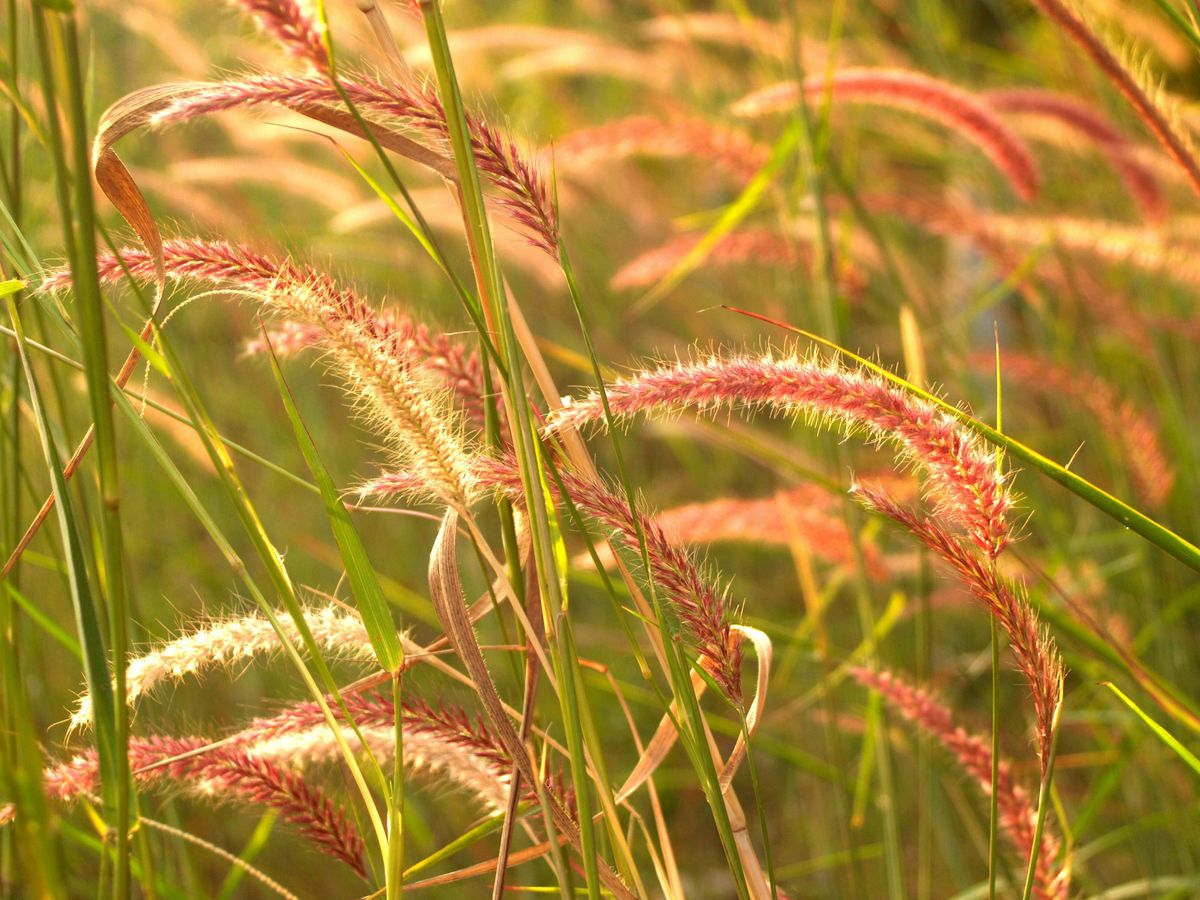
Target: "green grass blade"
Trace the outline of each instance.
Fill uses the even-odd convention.
[[[102,616],[93,592],[86,559],[87,549],[81,538],[81,530],[74,500],[68,491],[59,460],[59,453],[52,433],[25,342],[25,332],[14,298],[10,295],[7,300],[10,321],[17,336],[17,350],[21,360],[42,449],[56,499],[56,512],[67,563],[67,575],[84,664],[85,678],[93,700],[97,749],[99,753],[102,782],[109,791],[113,790],[118,770],[114,758],[118,751],[114,709],[113,688],[108,667],[107,649],[103,640]]]
[[[84,661],[79,641],[60,626],[11,583],[4,583],[3,587],[9,596],[29,618],[36,625],[80,662]]]
[[[312,673],[292,641],[283,629],[275,608],[252,581],[247,582],[259,609],[274,627],[286,654],[294,665],[323,713],[361,796],[384,853],[388,843],[385,830],[358,759],[346,740],[343,729],[330,708],[327,695],[342,707],[345,723],[356,730],[353,718],[345,707],[336,682],[311,632],[289,575],[238,475],[231,458],[173,348],[160,331],[156,331],[157,342],[162,352],[149,359],[172,383],[181,399],[255,550],[264,564],[281,603],[293,620],[316,674]],[[228,540],[215,527],[209,532],[218,542],[234,570],[248,580],[245,565],[233,550]],[[372,781],[385,797],[389,786],[375,755],[367,753],[364,758]],[[196,509],[200,508],[194,492],[179,473],[175,483]],[[153,446],[159,444],[146,427],[143,432]],[[159,458],[178,473],[165,453]],[[119,401],[136,417],[125,398],[119,395]],[[368,746],[360,738],[360,746]]]
[[[341,554],[348,580],[365,628],[381,667],[390,672],[397,672],[403,662],[403,651],[391,613],[374,569],[367,555],[366,549],[327,470],[321,460],[310,433],[301,418],[274,351],[269,349],[271,368],[287,413],[306,463],[321,492],[332,532]]]
[[[819,343],[845,356],[896,385],[935,405],[1013,456],[1030,465],[1195,571],[1200,572],[1200,548],[1153,519],[1030,447],[1006,435],[944,400],[846,348],[807,330],[738,308],[726,306],[729,310],[775,325]]]
[[[1114,684],[1110,682],[1101,683],[1111,691],[1150,728],[1159,740],[1169,748],[1190,768],[1200,776],[1200,758],[1191,752],[1176,738],[1143,710],[1129,697]]]
[[[394,773],[388,805],[388,846],[386,854],[386,882],[389,900],[400,895],[403,869],[403,820],[401,814],[403,803],[403,737],[399,671],[404,661],[403,649],[386,599],[361,539],[301,417],[266,332],[263,327],[272,372],[306,464],[321,490],[329,523],[339,550],[357,607],[378,661],[385,671],[394,673],[395,745]]]

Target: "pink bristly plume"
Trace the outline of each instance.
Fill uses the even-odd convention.
[[[468,116],[468,125],[478,167],[501,192],[501,204],[520,226],[529,241],[557,259],[559,233],[558,216],[539,165],[526,159],[513,141],[476,116]],[[190,85],[152,115],[149,122],[160,127],[232,109],[276,105],[291,109],[321,108],[342,109],[344,100],[328,79],[320,75],[265,74],[209,84]],[[339,85],[362,113],[392,119],[432,140],[440,152],[449,150],[449,133],[442,103],[431,88],[390,81],[386,84],[363,72],[339,77]]]
[[[326,72],[329,67],[329,59],[318,23],[297,0],[232,0],[238,7],[251,16],[262,31],[273,39],[290,55],[307,63],[317,71]]]
[[[889,439],[899,445],[903,459],[928,471],[927,489],[941,513],[965,528],[972,540],[992,558],[1001,552],[1010,540],[1006,514],[1012,502],[1004,478],[997,470],[995,455],[976,436],[936,406],[894,386],[875,375],[816,360],[733,355],[671,365],[615,381],[605,388],[613,416],[622,417],[645,412],[690,409],[713,410],[732,405],[769,408],[783,412],[802,412],[866,432],[875,440]],[[572,401],[549,417],[547,429],[552,433],[606,422],[601,398],[594,393]]]
[[[331,277],[311,267],[288,260],[275,259],[242,246],[221,241],[193,239],[169,239],[163,244],[164,264],[168,278],[201,282],[257,294],[294,290],[317,291],[328,297],[331,305],[383,343],[417,351],[427,368],[439,375],[452,390],[472,421],[482,423],[485,403],[481,363],[478,355],[442,334],[433,334],[427,326],[386,308],[379,309],[351,289],[337,284]],[[118,256],[107,252],[97,257],[98,272],[103,284],[120,284],[128,274],[139,281],[155,277],[151,255],[141,248],[125,247]],[[313,322],[288,319],[267,334],[276,353],[285,355],[325,342],[325,329]],[[44,291],[58,291],[70,285],[70,270],[64,268],[50,271],[39,288]],[[247,343],[246,352],[257,353],[267,349],[260,335]]]
[[[1024,200],[1032,200],[1038,192],[1040,176],[1032,155],[1024,143],[1000,118],[986,102],[964,89],[918,72],[898,69],[848,68],[835,71],[828,80],[822,75],[808,76],[803,85],[806,97],[816,104],[828,91],[834,102],[870,103],[909,111],[942,124],[972,141],[1008,179],[1015,192]],[[754,116],[794,108],[799,98],[799,86],[793,81],[780,83],[757,91],[738,101],[732,109],[737,115]]]
[[[1161,109],[1138,79],[1104,43],[1078,13],[1061,0],[1032,0],[1033,4],[1073,40],[1117,88],[1166,151],[1182,169],[1195,192],[1200,195],[1200,167],[1189,139],[1177,129],[1170,116]]]
[[[130,765],[138,782],[146,788],[166,783],[186,785],[208,796],[262,804],[272,808],[323,851],[344,862],[365,878],[364,842],[348,816],[320,789],[307,783],[303,775],[266,759],[257,758],[240,748],[223,746],[197,753],[213,742],[204,737],[174,738],[131,738],[129,745]],[[46,791],[50,796],[66,801],[94,792],[98,783],[98,757],[93,750],[45,772]]]
[[[999,112],[1043,117],[1055,120],[1084,136],[1104,155],[1123,181],[1148,221],[1160,222],[1167,213],[1164,197],[1155,176],[1137,157],[1133,143],[1092,106],[1078,98],[1058,92],[1033,88],[1010,88],[989,91],[982,95],[988,104]]]
[[[568,499],[585,515],[614,532],[619,542],[635,555],[640,555],[639,524],[644,538],[653,582],[694,638],[702,664],[731,699],[737,701],[741,696],[740,674],[742,661],[740,643],[731,632],[727,603],[722,592],[702,574],[688,552],[672,542],[653,518],[631,508],[625,499],[599,483],[560,466],[556,477],[549,478],[551,490],[560,504]],[[516,462],[508,457],[501,459],[480,459],[477,474],[481,484],[493,487],[515,500],[524,500],[524,490]]]
[[[1064,668],[1055,643],[1042,626],[1033,608],[1020,589],[1009,584],[1000,577],[993,562],[986,563],[964,543],[946,531],[935,521],[897,503],[878,486],[860,483],[854,491],[868,507],[887,516],[905,527],[957,574],[971,594],[988,612],[1008,637],[1013,654],[1030,688],[1035,712],[1038,752],[1044,776],[1049,762],[1055,715],[1062,700]]]
[[[902,716],[938,740],[976,781],[987,795],[991,794],[993,758],[989,742],[956,725],[951,712],[926,691],[916,688],[892,673],[855,668],[850,672],[861,684],[876,691]],[[1037,812],[1028,792],[1016,780],[1010,764],[1002,759],[997,770],[996,797],[1000,824],[1018,853],[1026,860],[1030,858],[1035,836]],[[1060,846],[1059,840],[1047,826],[1043,831],[1035,875],[1034,896],[1041,900],[1065,900],[1069,893],[1069,870],[1058,868],[1056,861]]]

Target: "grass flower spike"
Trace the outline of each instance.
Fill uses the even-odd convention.
[[[606,385],[609,406],[616,417],[691,409],[713,412],[725,407],[766,408],[775,412],[805,414],[818,423],[838,423],[850,431],[862,430],[873,440],[889,440],[898,445],[903,460],[924,470],[928,476],[927,490],[942,515],[961,525],[980,548],[993,558],[1011,541],[1007,513],[1012,503],[1005,479],[998,471],[994,453],[949,415],[871,374],[812,358],[763,356],[758,357],[730,354],[647,370]],[[550,433],[604,423],[604,411],[598,394],[573,399],[548,419]]]

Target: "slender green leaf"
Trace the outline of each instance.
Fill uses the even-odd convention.
[[[1128,528],[1139,534],[1195,571],[1200,572],[1200,548],[1161,524],[1061,465],[1051,460],[1032,448],[1004,434],[953,405],[873,362],[829,340],[804,329],[748,311],[725,305],[728,310],[779,326],[830,348],[904,389],[932,403],[996,445],[1005,449],[1015,457],[1032,466]]]
[[[365,548],[328,471],[323,464],[311,435],[301,418],[274,351],[270,349],[269,354],[272,370],[299,446],[310,471],[320,489],[333,535],[339,548],[349,582],[370,641],[381,666],[388,672],[397,672],[403,662],[403,651],[389,607]]]
[[[1104,686],[1108,688],[1152,730],[1156,736],[1199,776],[1200,774],[1200,759],[1186,748],[1183,744],[1152,718],[1114,684],[1110,682],[1102,682]]]

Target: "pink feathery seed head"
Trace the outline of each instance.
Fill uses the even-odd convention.
[[[1041,179],[1034,158],[1024,143],[985,102],[964,89],[918,72],[897,69],[848,68],[834,71],[829,80],[823,75],[808,76],[803,85],[806,96],[818,100],[828,91],[836,102],[870,103],[901,109],[918,114],[943,125],[968,138],[1003,172],[1018,195],[1025,200],[1032,200],[1037,194]],[[799,99],[799,88],[795,82],[785,82],[751,93],[733,106],[733,113],[744,116],[757,116],[793,107]]]
[[[482,365],[477,352],[468,349],[443,333],[434,333],[426,324],[416,322],[406,315],[395,313],[385,308],[377,312],[378,323],[373,330],[393,344],[408,344],[421,356],[426,367],[440,375],[447,386],[451,388],[473,425],[483,428],[486,402],[484,396]],[[259,334],[245,343],[244,352],[248,355],[264,353],[268,346],[278,356],[293,355],[311,347],[319,347],[324,343],[325,335],[321,328],[305,323],[286,321],[279,326],[268,330],[266,336]]]
[[[992,786],[992,754],[989,742],[957,725],[951,712],[931,694],[910,684],[893,673],[854,666],[849,672],[860,684],[879,693],[896,712],[938,740],[976,781],[986,796],[990,795]],[[1009,763],[1003,759],[999,761],[996,791],[1001,826],[1020,856],[1027,860],[1031,854],[1036,828],[1037,812],[1029,794],[1017,781]],[[1069,872],[1055,865],[1061,843],[1048,826],[1043,831],[1036,873],[1035,896],[1042,900],[1064,900],[1069,892]]]
[[[193,752],[212,742],[206,738],[180,738],[157,736],[149,738],[132,738],[129,744],[129,762],[131,770],[140,783],[148,785],[165,778],[181,777],[190,763],[186,760],[163,763]],[[67,761],[46,769],[43,776],[46,795],[65,802],[96,791],[99,785],[99,758],[96,750],[90,749]]]
[[[279,265],[246,248],[218,241],[205,241],[197,239],[171,239],[164,242],[163,251],[168,277],[216,282],[227,282],[247,290],[260,291],[269,288],[283,274]],[[143,280],[155,277],[153,260],[148,252],[141,248],[127,247],[121,250],[119,256],[110,252],[97,255],[97,268],[102,284],[119,284],[126,279],[126,267],[134,279]],[[71,287],[71,273],[69,267],[64,266],[52,270],[46,274],[39,288],[40,292],[53,292]]]
[[[851,537],[841,516],[834,513],[834,503],[841,503],[830,492],[814,485],[805,485],[760,498],[729,498],[689,504],[664,510],[653,517],[668,540],[677,545],[685,545],[736,542],[783,546],[799,541],[808,547],[816,556],[849,568],[855,566],[855,555]],[[862,546],[867,573],[873,580],[883,580],[887,574],[887,566],[875,545],[867,543]],[[604,562],[603,548],[597,548]]]
[[[564,493],[586,515],[614,532],[623,546],[640,555],[639,522],[645,539],[652,579],[695,640],[701,663],[734,702],[741,700],[741,645],[730,628],[728,606],[723,592],[702,574],[689,554],[670,540],[653,518],[630,508],[627,501],[603,485],[561,467],[556,474],[563,484],[552,478],[550,488],[557,501],[562,502]],[[476,474],[482,484],[493,488],[519,501],[524,495],[518,467],[512,457],[480,459]]]
[[[439,375],[451,387],[472,421],[482,423],[485,404],[481,363],[477,354],[443,334],[431,332],[428,326],[384,308],[377,311],[369,301],[315,269],[286,260],[276,260],[239,245],[196,239],[169,239],[163,244],[164,264],[168,278],[224,285],[252,293],[280,295],[293,291],[313,292],[323,297],[328,312],[369,331],[371,337],[398,350],[415,351],[426,367]],[[102,284],[119,284],[126,279],[126,268],[135,280],[154,278],[154,265],[148,251],[127,246],[117,255],[107,251],[96,258]],[[269,333],[276,353],[287,354],[324,341],[328,335],[322,324],[289,318]],[[48,292],[63,290],[71,285],[70,268],[63,267],[48,272],[38,290]],[[256,353],[266,349],[260,334],[247,343],[246,351]]]
[[[438,735],[451,742],[470,749],[481,757],[491,760],[499,770],[511,769],[511,760],[502,742],[485,726],[460,707],[444,704],[435,704],[421,698],[415,698],[402,703],[402,715],[405,729]],[[273,716],[256,719],[236,736],[233,742],[238,747],[248,747],[288,734],[307,730],[326,724],[325,713],[314,701],[301,701]],[[389,727],[394,725],[394,702],[374,691],[345,694],[346,706],[355,723],[364,728]],[[346,721],[345,713],[339,708],[333,711],[337,721]]]
[[[429,772],[441,779],[447,779],[476,794],[488,804],[494,805],[507,787],[512,768],[512,759],[502,741],[483,723],[462,708],[415,698],[404,702],[402,709],[405,742],[404,749],[406,765]],[[235,746],[255,755],[279,740],[288,747],[287,738],[303,739],[315,730],[327,730],[324,712],[315,702],[305,701],[293,705],[272,716],[257,719],[228,740]],[[355,723],[366,732],[377,730],[390,731],[394,726],[394,705],[391,699],[374,692],[345,694],[345,702]],[[555,772],[547,774],[544,787],[554,796],[569,800],[570,792],[563,792]],[[539,798],[537,786],[525,785],[525,800],[537,803]],[[338,721],[345,721],[345,714],[339,709],[333,712]]]
[[[129,740],[129,762],[135,778],[142,787],[169,784],[180,786],[214,799],[232,799],[266,805],[276,810],[321,850],[345,862],[359,874],[365,876],[364,841],[341,809],[318,788],[309,784],[301,774],[270,760],[253,757],[238,747],[223,746],[213,747],[211,739],[202,737],[179,738],[156,736]],[[44,780],[47,794],[65,802],[96,790],[99,776],[98,756],[94,750],[45,771]]]
[[[474,489],[470,472],[468,443],[460,428],[460,418],[437,381],[437,366],[421,353],[447,351],[409,325],[406,331],[398,329],[397,320],[387,320],[353,290],[339,287],[328,275],[287,261],[276,263],[249,251],[220,242],[170,241],[164,247],[164,263],[168,277],[207,280],[249,291],[271,313],[320,328],[331,363],[352,386],[361,411],[384,436],[401,463],[424,471],[437,499],[461,509],[469,504]],[[116,257],[106,253],[97,261],[102,280],[109,282],[125,277]],[[153,267],[146,252],[133,251],[127,258],[135,277],[148,277]],[[60,284],[61,273],[51,273],[42,289]]]
[[[500,202],[514,221],[523,228],[527,241],[556,260],[560,241],[558,213],[551,196],[540,162],[531,160],[520,150],[512,139],[503,137],[496,129],[476,117],[468,116],[472,144],[479,167],[503,194]]]
[[[1070,5],[1059,0],[1033,0],[1033,4],[1073,40],[1117,88],[1163,147],[1185,173],[1194,191],[1200,194],[1200,166],[1190,139],[1176,128],[1169,115],[1158,105],[1138,78],[1117,56]]]
[[[941,513],[962,526],[979,547],[994,558],[1006,547],[1011,537],[1006,515],[1012,503],[1005,477],[997,471],[996,458],[980,439],[944,411],[866,371],[848,369],[833,363],[789,357],[731,355],[669,365],[615,381],[605,389],[614,416],[689,408],[712,411],[735,404],[804,413],[866,432],[874,440],[890,439],[900,446],[902,460],[921,466],[928,473],[927,490]],[[547,428],[551,433],[605,422],[601,398],[594,394],[574,400],[550,416]]]
[[[1066,400],[1088,411],[1111,440],[1123,448],[1123,455],[1136,491],[1145,502],[1157,506],[1164,501],[1174,485],[1175,471],[1162,446],[1158,429],[1150,416],[1132,402],[1120,398],[1113,386],[1098,376],[1036,356],[1005,351],[1001,361],[1002,378],[1018,384],[1022,390],[1031,391],[1046,397]],[[980,352],[971,358],[975,366],[985,371],[995,367],[994,354]]]
[[[1098,110],[1081,99],[1067,94],[1036,88],[1010,88],[986,91],[981,97],[998,112],[1044,117],[1059,122],[1087,138],[1109,161],[1149,221],[1158,222],[1166,216],[1167,208],[1160,186],[1152,171],[1138,160],[1133,143]]]
[[[554,145],[554,159],[561,168],[589,173],[596,163],[607,160],[643,156],[671,158],[691,158],[714,163],[741,181],[748,181],[766,164],[770,155],[769,149],[755,142],[743,133],[718,126],[703,118],[680,117],[667,120],[640,115],[624,118],[568,134]]]
[[[363,839],[345,812],[318,788],[308,783],[303,775],[267,759],[257,758],[238,750],[221,749],[203,758],[196,774],[215,783],[214,787],[229,789],[246,800],[263,804],[279,811],[284,819],[296,827],[322,851],[344,862],[362,877],[366,877]]]
[[[783,267],[811,266],[812,258],[811,247],[805,243],[767,229],[746,229],[726,234],[709,252],[705,263],[715,265],[751,263]],[[612,288],[620,290],[651,285],[663,278],[688,256],[703,239],[703,234],[681,236],[644,252],[623,266],[610,281]],[[847,294],[858,294],[867,283],[863,273],[843,258],[835,273],[840,289]]]
[[[558,216],[540,166],[528,160],[513,142],[477,116],[468,115],[468,128],[478,167],[501,193],[500,202],[531,242],[556,259],[559,236]],[[233,109],[273,105],[301,111],[313,109],[342,109],[343,99],[327,78],[319,75],[288,75],[264,74],[219,83],[191,85],[154,112],[148,120],[151,125],[164,126]],[[433,89],[389,81],[385,83],[365,73],[355,73],[339,78],[339,84],[356,107],[365,113],[390,118],[430,139],[439,151],[448,148],[449,133],[442,104]]]
[[[370,499],[377,502],[394,503],[412,498],[428,497],[430,493],[430,486],[427,478],[417,472],[409,470],[401,471],[383,471],[377,476],[359,485],[354,492],[360,504]]]
[[[234,4],[251,16],[262,31],[273,39],[289,54],[307,63],[318,71],[325,72],[329,67],[328,55],[322,36],[321,25],[298,0],[231,0]]]
[[[942,528],[937,522],[897,503],[882,488],[868,483],[855,485],[854,492],[870,508],[892,519],[906,528],[956,573],[973,596],[988,612],[1008,636],[1013,655],[1030,688],[1035,714],[1038,752],[1044,774],[1049,761],[1055,717],[1062,700],[1064,669],[1057,647],[1046,631],[1024,593],[1001,578],[997,572],[994,560],[985,562],[965,544]]]

